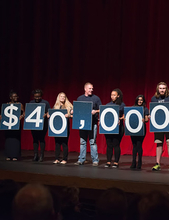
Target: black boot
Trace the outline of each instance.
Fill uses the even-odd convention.
[[[38,158],[38,153],[35,153],[34,156],[33,161],[38,161],[39,157]]]
[[[41,154],[40,155],[39,162],[43,162],[44,157],[45,143],[46,142],[40,142]]]
[[[133,155],[132,161],[132,165],[131,163],[130,169],[135,169],[136,167],[136,160],[137,152],[135,146],[133,146],[133,154],[132,157]]]
[[[39,162],[43,162],[44,154],[41,154],[39,160]]]
[[[135,169],[136,167],[136,162],[132,162],[131,167],[130,165],[130,169]]]
[[[142,147],[141,145],[138,150],[138,162],[137,169],[139,169],[140,171],[142,164],[142,156],[143,152]]]
[[[138,155],[138,162],[137,169],[139,169],[140,171],[142,164],[142,156],[140,155]]]

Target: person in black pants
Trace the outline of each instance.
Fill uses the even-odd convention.
[[[44,125],[43,130],[31,130],[32,135],[33,139],[34,156],[33,161],[37,161],[42,162],[44,157],[45,145],[45,136],[47,132],[48,128],[48,123],[47,114],[49,107],[50,109],[50,105],[47,100],[42,99],[43,91],[39,89],[33,90],[34,100],[30,101],[30,103],[44,103],[45,105],[45,113],[43,117],[44,117]],[[40,150],[41,150],[40,154],[40,158],[39,159],[38,152],[38,148],[40,142]]]
[[[64,116],[66,117],[68,121],[67,120],[68,133],[67,137],[55,137],[55,161],[52,163],[56,164],[60,164],[58,163],[65,164],[67,163],[68,155],[68,148],[69,130],[69,118],[72,117],[71,112],[73,110],[73,106],[69,101],[65,93],[62,92],[58,94],[54,107],[54,109],[67,109],[67,114]],[[59,155],[60,157],[61,144],[63,148],[63,159],[60,163]],[[49,114],[48,117],[50,117]]]
[[[21,119],[24,118],[25,113],[24,111],[24,107],[22,103],[18,102],[18,98],[19,98],[16,92],[11,90],[9,96],[10,100],[11,101],[6,104],[21,104],[21,114],[19,118],[20,122],[20,125],[19,130],[5,130],[5,152],[6,160],[8,161],[12,160],[13,161],[17,161],[21,156]],[[0,116],[0,121],[1,119],[1,114]]]
[[[111,102],[106,105],[119,105],[119,134],[105,134],[106,141],[107,147],[107,162],[105,165],[105,167],[111,167],[111,163],[113,154],[113,148],[114,150],[115,159],[112,167],[114,168],[118,168],[119,164],[119,161],[121,152],[120,147],[120,143],[124,133],[123,118],[124,120],[124,107],[125,105],[123,101],[123,95],[120,89],[114,89],[111,93]]]
[[[143,106],[144,108],[144,116],[143,120],[144,124],[144,129],[145,133],[144,136],[131,136],[131,138],[133,146],[132,159],[132,163],[130,167],[132,169],[136,169],[134,168],[141,169],[142,163],[142,155],[143,153],[142,144],[144,140],[146,133],[146,124],[144,123],[148,122],[149,115],[149,111],[147,107],[145,107],[146,105],[145,97],[143,95],[138,95],[136,98],[134,107],[135,106]],[[138,164],[136,168],[136,162],[137,152],[138,154]]]

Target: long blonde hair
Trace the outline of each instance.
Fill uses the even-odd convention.
[[[67,112],[70,117],[70,112],[73,108],[73,106],[69,101],[65,93],[63,92],[62,92],[60,93],[59,93],[56,99],[56,101],[53,108],[56,109],[61,109],[59,108],[63,109],[67,109]],[[60,95],[63,94],[65,97],[65,101],[61,107],[60,99]]]

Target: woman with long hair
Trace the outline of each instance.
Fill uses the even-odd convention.
[[[132,163],[130,167],[132,169],[136,169],[134,168],[141,169],[142,163],[142,155],[143,153],[142,144],[144,140],[146,133],[146,124],[144,123],[148,122],[149,115],[149,111],[147,107],[146,108],[146,103],[144,95],[138,95],[136,98],[134,107],[135,106],[143,106],[144,110],[144,116],[143,120],[144,124],[144,129],[145,133],[144,136],[131,136],[132,144],[133,144],[132,159]],[[138,153],[138,163],[136,167],[136,159]]]
[[[113,148],[114,150],[115,159],[112,167],[114,168],[118,168],[119,164],[119,161],[121,152],[120,147],[120,143],[122,139],[124,132],[123,120],[124,118],[124,109],[125,105],[123,101],[123,94],[121,90],[119,89],[114,89],[111,93],[111,102],[110,102],[106,105],[119,105],[119,134],[105,134],[106,141],[107,147],[107,162],[105,166],[106,167],[111,167],[111,162],[113,154]]]
[[[67,110],[67,114],[65,116],[68,120],[68,132],[67,137],[55,137],[55,161],[52,163],[56,164],[60,164],[58,163],[65,164],[67,163],[68,155],[68,142],[70,129],[69,128],[69,118],[72,117],[71,112],[73,110],[73,106],[69,101],[65,93],[62,92],[58,94],[56,101],[53,108],[56,109],[65,109]],[[59,155],[60,157],[61,144],[63,148],[63,159],[60,163]]]

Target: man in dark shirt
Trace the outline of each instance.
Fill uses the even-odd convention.
[[[157,170],[161,170],[160,163],[160,161],[163,149],[164,137],[164,136],[166,137],[166,141],[168,149],[168,153],[169,151],[169,132],[155,132],[154,134],[154,138],[155,138],[154,142],[157,143],[156,154],[156,165],[152,167],[152,170],[159,171]],[[157,86],[155,95],[151,98],[151,102],[158,102],[160,103],[169,102],[169,91],[166,83],[164,82],[160,82]]]
[[[75,164],[78,165],[83,165],[86,159],[86,150],[87,140],[89,137],[89,141],[91,150],[91,156],[93,164],[93,166],[98,166],[99,159],[98,158],[97,146],[96,142],[97,130],[98,116],[99,110],[99,106],[102,104],[100,98],[97,96],[93,94],[93,85],[89,82],[84,85],[84,89],[85,93],[82,95],[78,97],[77,101],[84,101],[88,102],[89,101],[93,102],[93,109],[91,113],[92,113],[92,130],[79,130],[80,138],[80,154],[78,160]]]
[[[38,89],[37,89],[33,91],[34,96],[34,100],[31,100],[30,103],[44,103],[45,105],[45,113],[43,117],[44,117],[44,126],[43,130],[31,130],[32,135],[33,139],[34,156],[33,161],[37,161],[42,162],[44,157],[45,143],[45,136],[48,129],[48,120],[46,116],[47,116],[48,109],[50,108],[50,104],[45,100],[42,99],[42,90]],[[38,151],[39,141],[40,143],[40,148],[41,150],[40,155],[40,159],[38,156]]]

